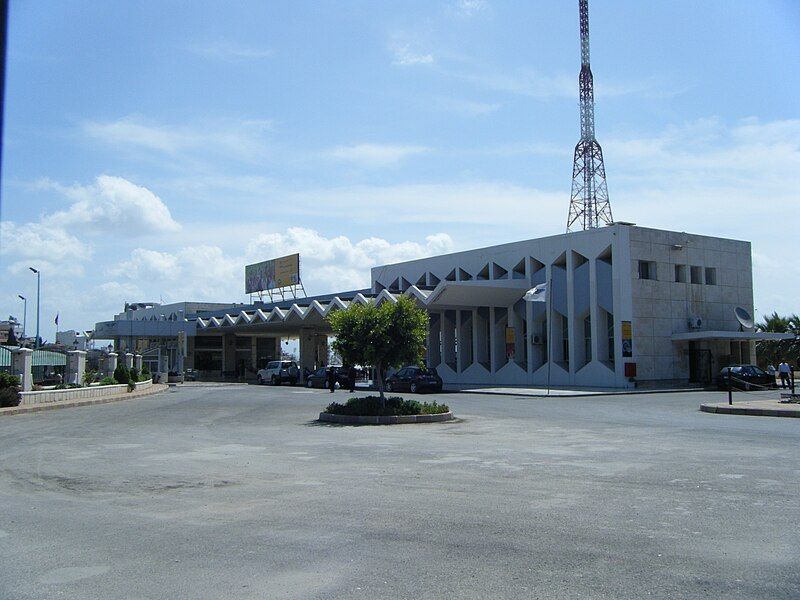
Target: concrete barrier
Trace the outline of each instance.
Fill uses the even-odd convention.
[[[103,385],[93,385],[89,387],[73,388],[54,390],[48,390],[21,392],[21,406],[85,399],[92,399],[118,395],[128,391],[128,384]],[[136,383],[136,390],[145,389],[153,385],[151,381],[145,381]]]

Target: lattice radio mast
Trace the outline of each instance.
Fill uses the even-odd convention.
[[[595,138],[593,79],[590,64],[588,6],[588,0],[579,0],[581,51],[581,69],[579,77],[581,137],[575,148],[570,206],[567,224],[567,231],[571,231],[580,227],[584,230],[598,227],[601,221],[608,224],[613,222],[607,188],[602,148]]]

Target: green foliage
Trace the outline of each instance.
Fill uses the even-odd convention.
[[[332,345],[334,351],[340,355],[345,364],[371,365],[376,368],[380,397],[384,401],[384,374],[389,367],[399,367],[406,364],[422,364],[428,327],[428,315],[426,311],[418,307],[415,301],[408,297],[400,296],[395,303],[386,300],[379,307],[374,304],[351,304],[347,309],[333,312],[328,318],[336,338]]]
[[[93,370],[86,370],[83,377],[83,385],[88,386],[97,381],[99,376],[97,372]]]
[[[79,388],[82,387],[78,384],[72,383],[60,383],[53,387],[55,388],[52,388],[56,390],[73,389]]]
[[[124,363],[120,362],[115,368],[113,376],[117,383],[124,384],[129,383],[130,378],[130,374],[127,368]]]
[[[369,396],[360,398],[355,397],[348,400],[344,405],[335,402],[326,407],[326,412],[331,414],[365,416],[387,416],[433,414],[445,413],[449,411],[449,406],[443,404],[425,402],[421,403],[415,400],[405,400],[400,397],[388,397],[383,403],[381,398],[377,396]]]
[[[142,368],[140,380],[145,381],[150,380],[152,379],[152,375],[147,364],[145,363]]]
[[[129,370],[129,383],[132,382],[134,383],[139,381],[140,379],[140,375],[138,370],[134,367]]]
[[[765,316],[763,320],[756,324],[756,329],[762,332],[789,333],[794,335],[795,339],[775,341],[761,340],[756,343],[756,352],[759,364],[766,366],[770,364],[777,366],[782,360],[786,360],[789,364],[797,365],[800,360],[800,316],[794,314],[787,316],[781,316],[775,313]]]
[[[114,378],[106,376],[102,378],[98,383],[102,386],[109,385],[114,385],[117,383]]]
[[[21,397],[19,389],[20,381],[18,377],[5,372],[0,372],[0,407],[11,407],[18,406],[21,401]]]

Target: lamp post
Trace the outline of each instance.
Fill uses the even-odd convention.
[[[37,275],[37,296],[36,319],[36,333],[35,348],[39,349],[40,341],[40,275],[41,275],[40,271],[32,267],[29,267],[30,271],[31,271]]]
[[[27,299],[23,296],[22,295],[18,295],[18,296],[24,303],[23,330],[22,334],[22,338],[25,338],[26,332]]]

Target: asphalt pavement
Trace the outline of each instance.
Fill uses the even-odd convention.
[[[315,417],[333,397],[341,401],[349,395],[294,387],[188,386],[153,396],[114,403],[0,418],[0,599],[208,598],[799,598],[800,590],[800,420],[700,413],[701,402],[725,401],[724,392],[554,398],[450,394],[424,396],[448,403],[460,421],[437,424],[353,427],[319,424]]]

